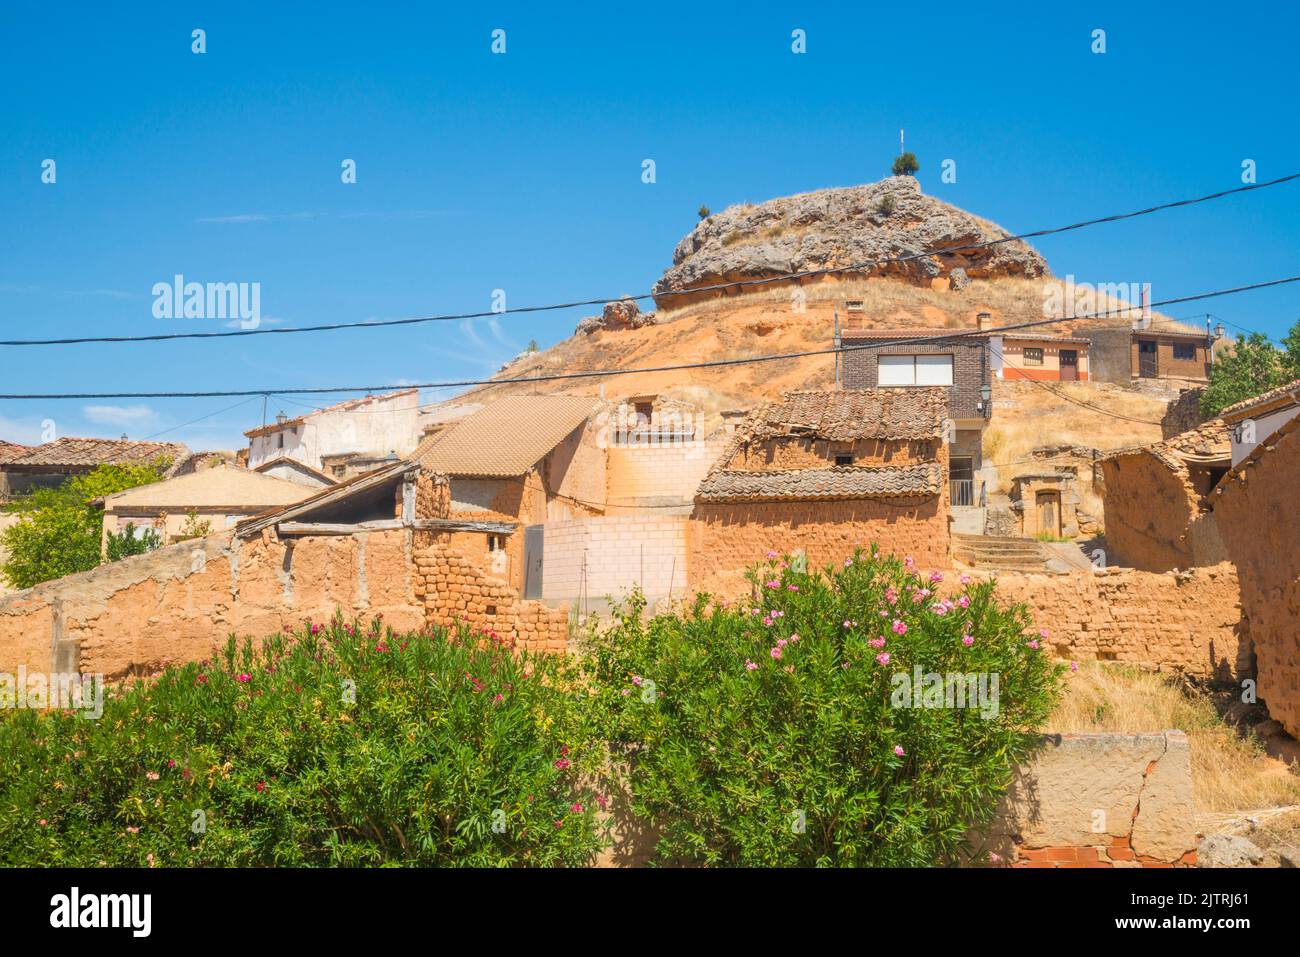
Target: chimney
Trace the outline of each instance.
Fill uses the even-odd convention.
[[[981,312],[977,314],[977,328],[982,331],[987,330],[992,328],[992,317],[990,313],[986,312]]]

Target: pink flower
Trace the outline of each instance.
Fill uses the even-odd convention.
[[[972,578],[967,574],[962,574],[959,579],[960,583],[963,585],[969,584]]]
[[[797,632],[791,634],[789,640],[791,643],[797,642],[801,639]]]
[[[774,646],[770,651],[770,656],[774,659],[781,659],[783,654],[781,646]]]
[[[47,819],[39,819],[38,825],[43,827],[48,825]]]
[[[1036,650],[1040,648],[1040,643],[1036,640],[1032,640],[1026,643],[1026,645],[1028,648]]]
[[[893,749],[894,754],[899,757],[905,756],[905,749],[900,745],[896,745]]]
[[[1070,669],[1072,673],[1077,673],[1078,667],[1077,661],[1072,661],[1070,665]]]
[[[908,630],[908,626],[902,621],[896,618],[891,625],[893,631],[900,636],[906,634]]]
[[[844,560],[844,565],[846,568],[852,566],[853,562],[853,558],[849,558]]]
[[[637,686],[641,686],[643,681],[643,680],[640,676],[634,675],[631,679],[632,683]]]
[[[886,589],[885,594],[886,601],[891,605],[895,604],[897,602],[898,594],[897,590],[891,586]]]
[[[132,834],[138,834],[141,829],[137,826],[127,826],[126,831]]]
[[[747,659],[745,663],[745,667],[747,671],[753,671],[758,669],[758,665],[751,660]]]
[[[235,681],[242,683],[246,683],[251,681],[251,675],[247,673],[242,673],[237,675]]]
[[[846,670],[849,666],[849,661],[845,661],[841,663],[841,668]]]
[[[869,641],[868,643],[871,647],[878,648],[882,648],[886,643],[886,639],[883,635]]]
[[[583,813],[583,807],[580,802],[574,802],[571,806],[570,810],[574,813]]]
[[[946,615],[949,609],[946,603],[941,601],[932,606],[932,612],[937,615],[941,616]]]
[[[907,556],[904,560],[905,567],[912,570],[915,566],[915,561],[911,556]]]
[[[1040,629],[1039,632],[1040,637],[1045,640],[1049,639],[1050,635],[1047,629]]]
[[[789,643],[787,639],[782,638],[777,640],[777,647],[783,648]]]
[[[630,689],[625,688],[621,690],[621,695],[624,696],[628,696],[630,693]]]
[[[973,636],[967,634],[962,636],[962,644],[968,647],[973,644],[974,640]]]
[[[263,780],[256,785],[256,790],[260,793],[264,792],[267,786],[266,781]]]
[[[602,811],[607,809],[608,805],[608,798],[604,795],[597,795],[595,799],[598,805]]]
[[[570,762],[565,758],[559,758],[554,763],[554,767],[562,771],[567,770],[570,766]]]
[[[964,594],[959,597],[957,601],[957,605],[964,609],[968,608],[970,601],[969,597]]]
[[[930,581],[935,583],[942,582],[944,577],[940,571],[936,570],[930,574],[929,579]]]
[[[847,629],[848,628],[856,627],[857,623],[854,621],[846,619],[843,623],[843,627]]]
[[[318,624],[314,624],[311,626],[310,633],[314,635],[318,634],[322,627]]]
[[[765,587],[771,589],[775,589],[780,587],[780,582],[777,580],[771,580],[765,583]]]
[[[882,652],[875,657],[877,661],[880,665],[884,666],[888,665],[891,657],[888,652]]]
[[[175,767],[176,763],[174,759],[169,759],[166,766],[170,769]]]
[[[208,681],[208,675],[201,673],[196,677],[195,684],[198,685],[205,685]]]
[[[772,550],[767,550],[766,557],[770,559],[774,559],[778,557],[778,553]]]
[[[787,590],[796,592],[799,591],[799,586],[794,584],[786,585]]]
[[[503,694],[498,693],[494,698],[494,703],[498,703],[504,700]]]

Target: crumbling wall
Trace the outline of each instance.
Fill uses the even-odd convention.
[[[407,532],[391,531],[279,540],[268,532],[255,539],[235,542],[228,533],[177,544],[43,584],[0,599],[0,670],[13,672],[21,663],[31,670],[101,673],[108,677],[155,671],[168,665],[209,657],[232,634],[259,639],[287,628],[296,628],[306,619],[325,621],[340,607],[345,614],[380,615],[396,629],[418,628],[424,624],[423,606],[416,598]]]
[[[439,543],[414,554],[415,595],[424,602],[425,622],[429,626],[455,628],[463,623],[476,633],[488,632],[512,646],[533,651],[562,652],[567,648],[568,617],[567,608],[553,609],[539,601],[521,600],[518,591],[505,580],[488,576],[481,567],[451,545]]]
[[[1197,515],[1195,492],[1186,476],[1173,470],[1151,454],[1140,453],[1103,461],[1103,471],[1106,491],[1104,527],[1108,562],[1148,571],[1164,571],[1175,568],[1189,568],[1196,564],[1186,533],[1189,524]]]
[[[1273,718],[1281,722],[1292,736],[1300,737],[1300,421],[1294,420],[1266,440],[1239,469],[1225,478],[1210,498],[1216,527],[1240,580],[1242,609],[1255,644],[1258,678],[1257,691]]]
[[[1044,735],[1044,746],[1032,759],[1018,768],[983,844],[1004,863],[1020,867],[1108,867],[1117,868],[1195,866],[1197,841],[1188,737],[1181,730],[1146,733],[1109,733]]]
[[[1028,606],[1035,627],[1048,630],[1047,643],[1059,657],[1072,660],[1115,660],[1207,677],[1233,678],[1253,673],[1251,637],[1242,621],[1237,573],[1230,563],[1182,572],[1155,573],[1116,568],[1058,576],[1001,574],[997,578],[997,595],[1001,603],[1023,603]]]

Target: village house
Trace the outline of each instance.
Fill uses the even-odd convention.
[[[981,312],[978,317],[978,329],[989,331],[988,346],[993,378],[1009,380],[1060,381],[1076,381],[1085,382],[1090,380],[1089,355],[1089,339],[1082,337],[1041,334],[1031,329],[1000,333],[994,330],[990,314]]]
[[[327,457],[358,455],[380,458],[392,455],[396,458],[410,453],[418,443],[420,428],[419,389],[407,389],[385,395],[357,398],[292,418],[280,413],[273,423],[245,432],[249,442],[247,464],[252,470],[280,458],[290,458],[323,472]],[[337,480],[347,477],[346,460],[334,459],[330,478]]]
[[[1224,409],[1220,414],[1232,430],[1231,442],[1232,448],[1231,460],[1234,467],[1247,458],[1259,444],[1264,442],[1286,423],[1300,415],[1300,378],[1266,392],[1259,396],[1236,403]]]
[[[1130,365],[1132,380],[1161,380],[1170,385],[1193,386],[1208,382],[1214,356],[1215,335],[1194,326],[1170,320],[1150,322],[1132,331],[1130,342]]]
[[[87,474],[102,465],[141,465],[164,462],[170,476],[189,460],[190,452],[183,444],[69,437],[56,440],[24,451],[0,462],[0,500],[40,487],[58,487],[70,477]]]
[[[232,527],[239,521],[257,514],[302,500],[312,494],[312,490],[302,485],[224,464],[105,496],[92,503],[103,509],[103,531],[101,545],[106,554],[108,535],[122,532],[129,524],[138,538],[147,529],[156,530],[163,544]]]
[[[1230,431],[1224,421],[1216,418],[1177,436],[1151,445],[1115,450],[1101,457],[1105,492],[1105,533],[1108,562],[1148,571],[1163,571],[1212,564],[1225,558],[1213,523],[1202,520],[1212,508],[1211,494],[1231,467]]]
[[[698,487],[690,525],[690,560],[692,588],[737,588],[741,571],[770,552],[803,553],[811,567],[845,560],[856,549],[878,545],[882,551],[911,557],[924,566],[945,567],[950,563],[947,482],[948,451],[943,432],[949,401],[947,389],[922,387],[793,392],[752,412],[736,430],[729,445]]]

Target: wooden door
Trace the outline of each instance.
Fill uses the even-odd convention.
[[[1154,377],[1158,375],[1157,344],[1154,340],[1139,340],[1138,347],[1139,367],[1138,371],[1140,377]]]
[[[1046,532],[1056,537],[1060,537],[1060,504],[1059,493],[1052,491],[1037,493],[1036,502],[1039,513],[1038,527],[1040,532]]]
[[[1060,381],[1078,381],[1078,354],[1077,350],[1070,350],[1062,349],[1060,352]]]

